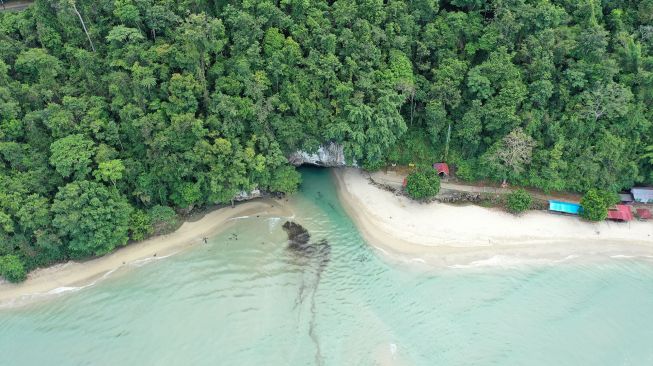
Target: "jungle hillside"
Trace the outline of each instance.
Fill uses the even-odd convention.
[[[296,151],[315,152],[323,143],[341,143],[348,160],[371,170],[390,164],[449,162],[460,179],[502,181],[549,191],[621,190],[636,184],[653,184],[653,0],[335,0],[245,0],[241,1],[161,0],[38,0],[24,11],[0,13],[0,263],[19,281],[24,270],[72,258],[102,255],[132,240],[140,240],[174,227],[178,216],[199,207],[229,202],[239,193],[259,189],[270,192],[293,193],[301,178],[285,157]]]

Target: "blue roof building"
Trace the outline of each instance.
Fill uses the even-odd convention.
[[[564,213],[578,215],[582,209],[580,204],[560,201],[550,200],[549,203],[549,210],[551,211]]]

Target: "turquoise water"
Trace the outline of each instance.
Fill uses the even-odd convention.
[[[653,262],[614,258],[602,262],[492,268],[445,269],[429,272],[390,262],[365,244],[339,204],[327,170],[305,169],[303,191],[292,200],[297,212],[294,220],[308,228],[315,242],[325,238],[331,247],[330,258],[322,272],[317,261],[298,257],[286,249],[286,235],[281,226],[285,219],[246,218],[207,244],[115,275],[94,286],[28,307],[0,310],[0,365],[539,365],[653,365]]]

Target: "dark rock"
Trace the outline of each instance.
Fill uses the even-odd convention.
[[[310,240],[310,235],[306,229],[302,226],[294,222],[286,221],[282,226],[284,230],[287,233],[289,242],[288,247],[289,249],[298,251],[307,249],[309,240]]]

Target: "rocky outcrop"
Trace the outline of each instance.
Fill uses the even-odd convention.
[[[310,153],[303,151],[298,151],[292,154],[288,157],[288,161],[293,165],[298,166],[305,164],[308,164],[323,167],[342,167],[347,165],[346,163],[343,146],[332,142],[322,146],[314,153]]]
[[[324,239],[316,243],[314,242],[309,242],[311,238],[310,234],[303,226],[291,221],[286,221],[282,227],[284,231],[286,231],[288,238],[288,249],[297,255],[306,259],[317,260],[320,268],[322,270],[330,260],[331,245]]]
[[[302,226],[294,222],[286,221],[282,227],[286,232],[288,236],[288,245],[289,249],[298,251],[306,248],[310,239],[310,235],[306,229]]]
[[[253,189],[253,190],[249,192],[245,191],[242,191],[239,193],[234,197],[234,201],[239,201],[237,202],[251,200],[253,199],[262,197],[262,192],[258,189]]]

